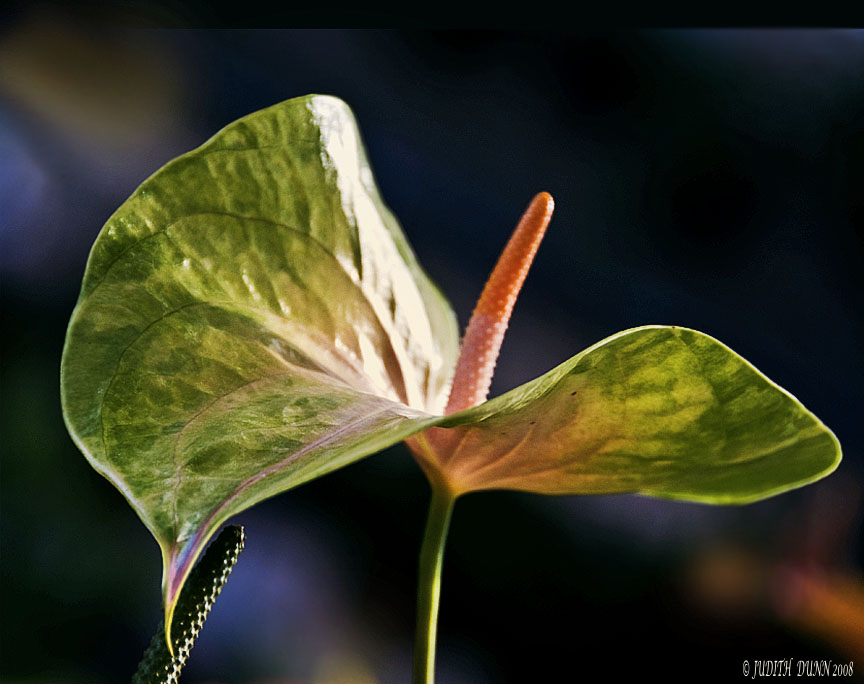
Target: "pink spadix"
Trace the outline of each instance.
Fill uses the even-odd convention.
[[[515,302],[551,218],[554,206],[552,196],[542,191],[533,198],[503,251],[481,294],[464,335],[445,413],[450,414],[482,404],[487,398],[497,359]],[[459,452],[467,432],[466,428],[446,428],[432,427],[405,440],[432,483],[456,494],[462,487],[460,471],[451,467],[459,461]]]
[[[487,398],[498,356],[514,305],[553,213],[554,201],[550,194],[542,191],[533,198],[512,235],[489,278],[476,305],[464,336],[445,413],[449,414],[482,404]]]

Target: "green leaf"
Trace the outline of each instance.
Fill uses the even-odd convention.
[[[457,492],[499,488],[554,494],[590,494],[633,493],[709,503],[747,503],[812,482],[832,472],[841,460],[840,447],[833,433],[794,398],[721,343],[704,334],[679,327],[649,326],[621,332],[587,349],[541,377],[477,407],[448,417],[441,425],[453,427],[459,438],[449,437],[454,447],[439,457],[437,466]]]
[[[107,222],[92,248],[79,300],[68,329],[61,370],[63,410],[70,432],[93,466],[120,490],[161,545],[164,563],[163,592],[169,636],[172,611],[186,576],[210,536],[226,519],[251,505],[381,449],[432,423],[429,413],[441,413],[459,346],[455,318],[447,303],[421,271],[397,223],[378,196],[352,114],[343,102],[328,96],[310,96],[285,102],[231,124],[202,146],[168,164],[140,186]]]

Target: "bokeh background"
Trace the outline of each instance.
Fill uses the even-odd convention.
[[[472,494],[458,503],[446,557],[440,629],[439,684],[522,683],[660,677],[664,681],[737,681],[744,660],[788,658],[853,662],[856,679],[864,672],[864,586],[862,582],[862,275],[864,246],[864,33],[845,30],[602,30],[590,32],[512,32],[323,30],[265,31],[158,30],[160,20],[94,15],[84,20],[41,6],[5,13],[0,29],[0,259],[2,266],[2,388],[0,680],[13,684],[98,684],[128,681],[160,618],[158,548],[120,495],[89,467],[65,431],[59,404],[59,360],[89,248],[107,217],[152,172],[241,115],[311,91],[339,95],[355,109],[383,195],[401,221],[422,263],[450,298],[463,324],[508,234],[533,193],[548,189],[557,199],[557,213],[515,313],[492,391],[498,393],[531,379],[605,336],[641,324],[677,324],[702,330],[725,342],[794,394],[838,434],[846,455],[836,474],[814,486],[745,507],[708,507],[629,496],[552,498],[503,492]],[[259,506],[236,519],[246,525],[248,543],[191,656],[184,683],[403,684],[409,682],[417,553],[428,499],[426,481],[401,445]]]

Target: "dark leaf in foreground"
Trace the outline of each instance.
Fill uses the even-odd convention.
[[[174,616],[172,639],[173,656],[169,651],[163,625],[154,636],[140,663],[137,671],[133,677],[132,684],[176,684],[194,643],[216,599],[226,582],[244,546],[245,536],[243,528],[239,526],[230,526],[225,528],[211,544],[201,560],[192,571],[179,597]]]

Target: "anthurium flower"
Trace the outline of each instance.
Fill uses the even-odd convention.
[[[834,435],[799,402],[718,341],[681,327],[648,326],[625,331],[597,343],[539,378],[485,402],[494,362],[516,293],[551,214],[551,197],[541,193],[531,205],[477,307],[460,355],[456,316],[419,266],[397,222],[379,197],[350,109],[337,98],[313,95],[284,102],[232,123],[199,148],[172,161],[143,183],[108,221],[93,246],[78,303],[70,322],[62,363],[62,404],[69,431],[92,465],[121,491],[162,547],[163,595],[167,631],[180,589],[210,536],[231,516],[263,500],[406,439],[432,482],[442,513],[429,519],[442,535],[452,500],[464,492],[501,487],[550,494],[636,493],[711,503],[745,503],[811,482],[834,470],[841,455]]]

